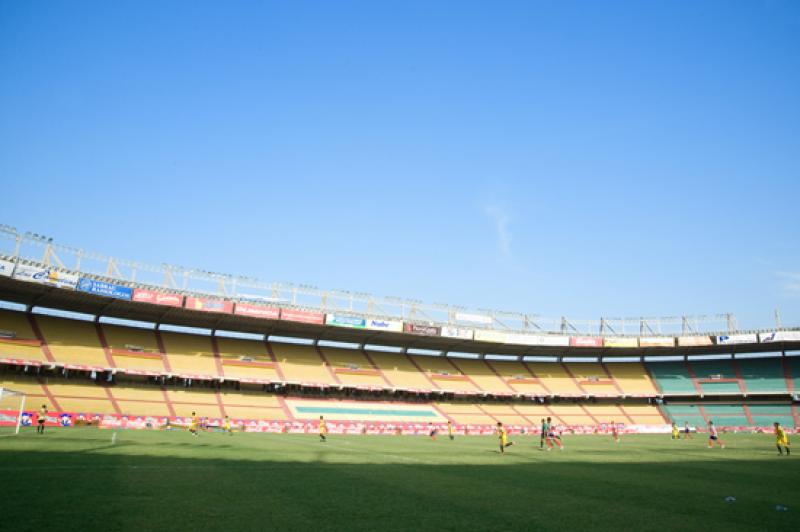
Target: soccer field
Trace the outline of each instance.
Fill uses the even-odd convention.
[[[4,530],[353,530],[583,530],[800,530],[799,456],[778,457],[772,435],[723,435],[728,448],[708,450],[701,434],[688,441],[653,435],[624,436],[618,445],[605,436],[565,436],[565,451],[540,452],[538,436],[520,436],[504,456],[499,454],[495,437],[440,438],[380,436],[331,436],[326,444],[313,435],[203,433],[197,438],[184,431],[118,431],[113,445],[111,430],[50,428],[43,437],[26,428],[19,436],[0,435],[0,473],[5,501],[1,523]]]

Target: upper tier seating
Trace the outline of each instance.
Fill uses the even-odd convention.
[[[739,394],[741,391],[735,370],[731,360],[706,360],[686,362],[694,372],[697,382],[700,386],[703,393],[708,395],[719,394]]]
[[[698,394],[689,372],[688,368],[684,362],[655,362],[647,365],[657,384],[663,394]]]
[[[734,361],[738,366],[748,393],[755,393],[759,392],[768,393],[787,393],[787,385],[781,358],[768,358],[766,359],[741,359]]]
[[[46,362],[47,358],[39,340],[33,330],[26,314],[4,310],[0,310],[0,330],[9,333],[9,337],[0,337],[0,358],[7,358]]]

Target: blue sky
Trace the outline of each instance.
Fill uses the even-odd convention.
[[[1,2],[0,12],[0,182],[3,198],[0,222],[51,236],[60,242],[155,264],[166,262],[262,278],[464,305],[578,318],[735,312],[742,327],[768,326],[777,307],[785,323],[800,324],[800,2],[774,0],[762,2],[83,2]]]

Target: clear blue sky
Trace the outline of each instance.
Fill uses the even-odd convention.
[[[373,2],[0,2],[0,222],[51,236],[60,242],[151,263],[167,262],[262,278],[464,305],[581,318],[735,311],[743,327],[769,325],[778,306],[786,323],[800,323],[800,1],[699,2]]]

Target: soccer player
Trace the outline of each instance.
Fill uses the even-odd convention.
[[[516,443],[512,441],[508,442],[508,435],[506,430],[503,426],[501,422],[497,422],[497,430],[498,436],[500,440],[500,450],[501,454],[505,454],[505,448],[511,446]]]
[[[619,437],[618,428],[615,422],[615,421],[612,420],[611,425],[612,437],[615,443],[619,443],[620,439]]]
[[[713,421],[709,421],[708,424],[709,434],[708,447],[709,449],[713,447],[716,442],[723,450],[725,447],[724,443],[719,439],[717,428],[714,425]]]
[[[680,438],[680,433],[677,425],[674,421],[672,424],[672,440],[676,440]]]
[[[684,427],[684,439],[691,439],[691,435],[690,428],[688,422],[689,421],[686,421]]]
[[[781,426],[779,422],[774,422],[774,432],[776,436],[776,445],[780,456],[783,454],[782,448],[786,450],[786,455],[789,456],[790,454],[789,440],[788,436]]]
[[[429,434],[430,438],[434,441],[436,440],[437,432],[437,430],[429,421],[428,426]]]
[[[191,422],[189,432],[195,436],[198,436],[198,428],[199,420],[194,411],[193,411],[191,415]]]
[[[37,434],[43,434],[45,429],[45,424],[48,412],[45,404],[43,404],[39,410],[38,417]]]
[[[540,450],[542,450],[547,436],[548,426],[546,422],[545,418],[541,418],[541,422],[540,445]]]
[[[319,432],[320,442],[326,442],[327,440],[326,436],[327,432],[326,421],[325,421],[323,416],[320,416],[319,425]]]
[[[451,441],[455,440],[454,439],[454,430],[452,425],[452,421],[448,420],[447,424],[448,436]]]
[[[230,435],[232,435],[233,434],[231,426],[231,424],[229,416],[226,416],[224,421],[223,428],[224,432],[226,432]]]
[[[554,442],[562,452],[563,450],[563,446],[560,435],[556,434],[555,429],[552,424],[552,420],[551,417],[547,417],[546,423],[547,425],[547,433],[546,440],[547,450],[550,451]]]

